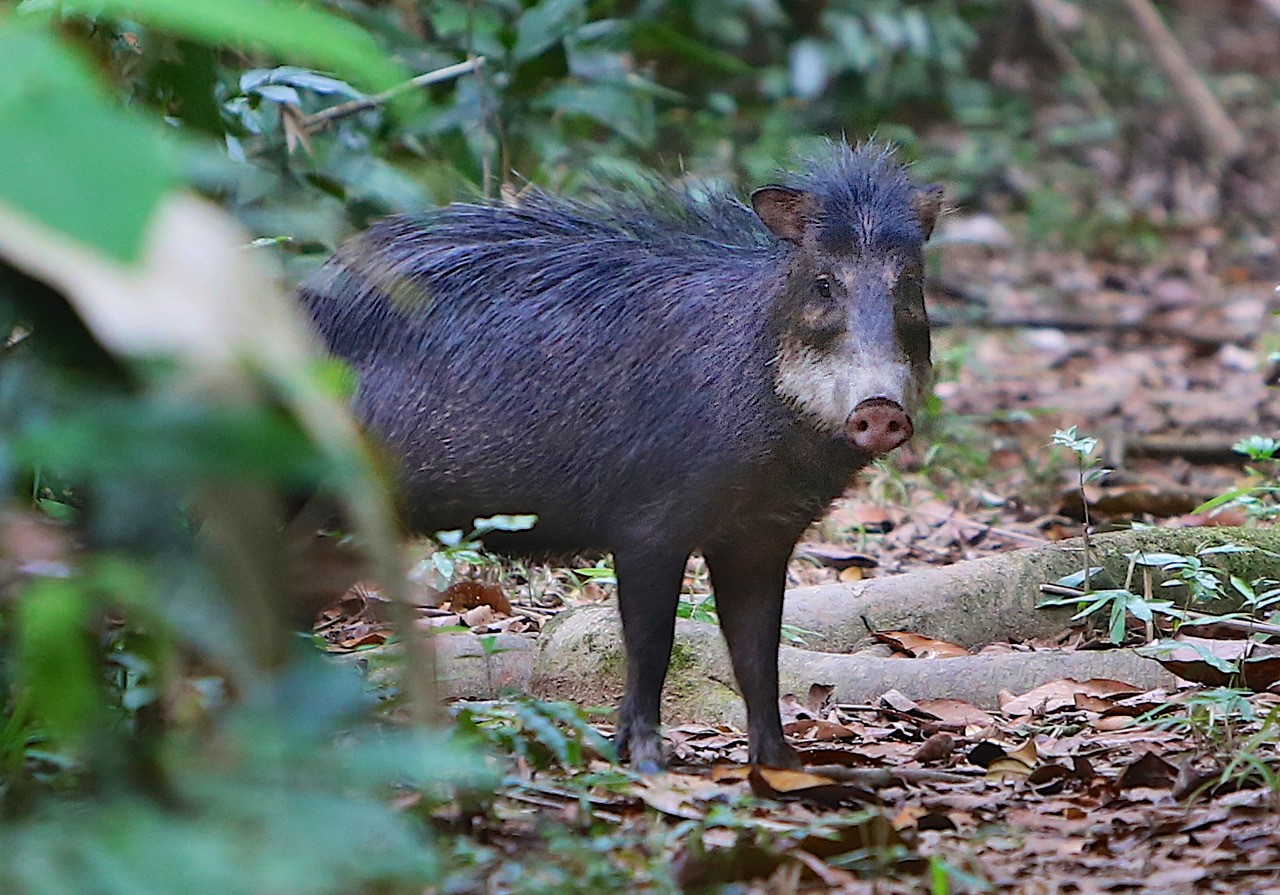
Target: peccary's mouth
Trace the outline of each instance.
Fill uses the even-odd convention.
[[[898,402],[885,397],[874,397],[861,401],[845,423],[843,435],[856,446],[874,456],[886,454],[900,446],[912,437],[914,430],[911,418]]]

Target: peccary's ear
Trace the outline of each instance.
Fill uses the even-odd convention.
[[[755,190],[750,196],[753,209],[765,225],[779,238],[795,243],[801,242],[808,220],[808,213],[812,204],[810,195],[802,191],[776,185],[768,185]]]
[[[911,204],[919,220],[924,239],[929,239],[933,231],[944,201],[944,189],[942,185],[935,183],[921,188],[912,195]]]

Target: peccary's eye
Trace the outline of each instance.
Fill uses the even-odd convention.
[[[830,277],[823,275],[816,278],[816,288],[819,295],[823,298],[831,298],[831,286]]]

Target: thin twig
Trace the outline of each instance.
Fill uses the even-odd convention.
[[[901,509],[910,513],[922,515],[943,522],[950,522],[960,526],[993,534],[1012,540],[1034,545],[1041,545],[1047,542],[1046,538],[1029,535],[963,517],[959,518],[945,513],[933,511],[922,508],[913,508],[897,505]]]
[[[1230,163],[1244,156],[1247,146],[1244,136],[1228,116],[1225,110],[1196,71],[1174,35],[1150,0],[1125,0],[1145,39],[1200,134],[1206,151],[1220,160]]]
[[[931,313],[930,319],[931,328],[966,327],[989,329],[1056,329],[1067,333],[1110,332],[1117,334],[1131,333],[1151,338],[1163,338],[1182,341],[1207,348],[1219,348],[1227,344],[1247,347],[1256,341],[1257,333],[1234,329],[1195,328],[1138,321],[1125,321],[1113,319],[1061,314],[1039,316],[997,317],[982,315]]]
[[[304,131],[310,132],[336,120],[383,105],[401,93],[411,89],[421,88],[477,71],[483,66],[486,57],[474,56],[465,61],[428,72],[381,92],[339,104],[317,112],[302,119]]]
[[[1273,636],[1280,636],[1280,625],[1248,619],[1220,618],[1211,614],[1190,610],[1184,610],[1188,618],[1197,620],[1210,619],[1216,624],[1223,627],[1247,632],[1265,634]]]
[[[1087,596],[1085,591],[1077,588],[1073,588],[1060,585],[1046,583],[1039,586],[1039,590],[1043,593],[1055,596],[1070,597],[1077,597],[1083,599]]]
[[[807,773],[827,777],[840,782],[854,783],[873,788],[882,788],[904,783],[970,783],[983,778],[977,775],[969,775],[926,768],[852,768],[841,765],[816,765],[803,768]]]
[[[1088,73],[1072,51],[1069,45],[1059,32],[1057,25],[1052,14],[1045,6],[1044,0],[1030,0],[1030,4],[1039,34],[1060,64],[1075,81],[1085,102],[1094,116],[1100,119],[1114,120],[1115,116],[1111,108]]]

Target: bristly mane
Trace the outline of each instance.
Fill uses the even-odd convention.
[[[748,206],[727,192],[664,184],[655,179],[647,188],[624,190],[600,188],[581,199],[568,199],[530,188],[514,206],[493,201],[451,205],[417,214],[386,218],[343,247],[300,291],[300,297],[333,353],[356,363],[379,352],[411,349],[425,316],[446,307],[453,313],[470,313],[473,305],[504,306],[512,315],[545,312],[549,306],[598,301],[604,293],[626,302],[685,276],[725,274],[725,282],[760,282],[780,271],[790,245],[775,237]],[[876,248],[921,238],[910,200],[911,188],[903,168],[880,146],[830,143],[795,174],[784,175],[784,184],[811,192],[817,200],[814,223],[823,242],[851,248]]]
[[[920,224],[911,202],[914,189],[904,166],[895,159],[890,148],[869,142],[852,148],[846,143],[829,143],[821,154],[807,161],[800,172],[783,174],[782,185],[809,193],[815,200],[815,219],[810,223],[818,228],[818,239],[829,249],[836,251],[890,250],[923,239]]]

